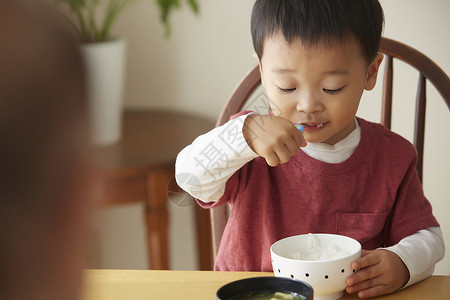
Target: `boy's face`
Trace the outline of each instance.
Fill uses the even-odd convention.
[[[274,115],[290,120],[293,124],[300,124],[305,126],[304,136],[306,141],[316,143],[320,142],[333,145],[343,139],[355,128],[354,117],[357,111],[360,99],[364,89],[370,90],[375,86],[377,72],[383,57],[380,53],[368,67],[357,42],[352,39],[342,43],[333,43],[327,47],[320,43],[316,46],[304,47],[300,39],[295,39],[291,44],[287,43],[281,33],[265,39],[264,45],[264,54],[259,61],[262,80]]]

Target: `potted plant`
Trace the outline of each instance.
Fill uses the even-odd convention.
[[[122,12],[138,0],[54,0],[58,6],[64,6],[68,14],[64,14],[80,37],[81,50],[86,63],[90,103],[91,127],[93,143],[105,145],[117,142],[121,135],[122,103],[125,67],[125,55],[126,47],[124,39],[113,35],[111,31],[114,24]],[[180,0],[154,0],[160,11],[160,20],[164,26],[165,36],[170,37],[170,25],[169,18],[172,11],[180,6]],[[197,0],[186,0],[187,4],[194,13],[198,13],[198,7]]]
[[[69,8],[73,15],[69,18],[80,36],[82,43],[95,43],[107,41],[112,38],[111,29],[116,20],[125,9],[136,2],[136,0],[54,0],[61,4],[65,4]],[[180,6],[180,0],[154,0],[160,10],[160,17],[161,21],[165,27],[165,32],[166,36],[170,36],[170,28],[169,17],[172,10]],[[198,13],[198,7],[197,0],[185,0],[194,13]],[[104,16],[100,19],[98,18],[99,14]]]

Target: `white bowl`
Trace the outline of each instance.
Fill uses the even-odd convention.
[[[273,268],[275,276],[280,277],[285,277],[297,279],[308,283],[313,287],[315,300],[334,300],[342,297],[344,291],[346,286],[345,279],[354,272],[350,267],[350,263],[361,256],[361,244],[354,239],[345,236],[332,234],[305,234],[284,238],[274,243],[270,248]],[[293,258],[293,253],[307,254],[311,247],[311,241],[319,243],[319,248],[326,251],[337,248],[339,250],[335,254],[341,256],[338,258],[327,258],[320,260],[302,260]]]

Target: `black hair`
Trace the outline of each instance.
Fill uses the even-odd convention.
[[[353,37],[360,45],[363,57],[370,63],[375,57],[378,51],[384,20],[384,14],[378,0],[257,0],[253,8],[251,19],[251,30],[254,49],[260,60],[262,57],[264,40],[281,31],[288,44],[298,37],[304,43],[309,46],[324,42],[326,46],[333,42],[338,41],[342,42]]]

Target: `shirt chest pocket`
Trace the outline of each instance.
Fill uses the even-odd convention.
[[[339,234],[351,237],[359,241],[365,249],[373,249],[382,246],[383,242],[383,231],[386,223],[387,213],[336,213],[336,233]]]

